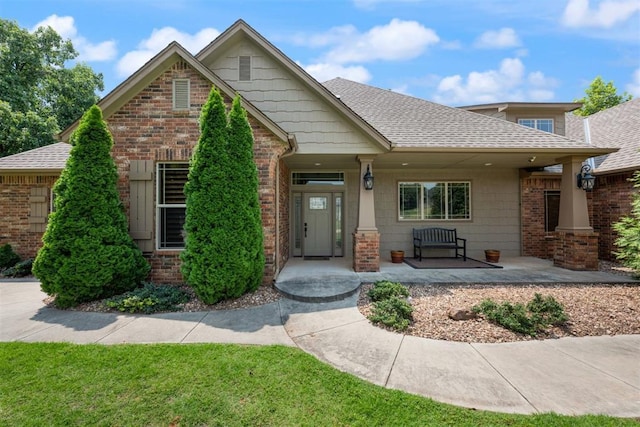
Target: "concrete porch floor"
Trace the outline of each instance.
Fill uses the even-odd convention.
[[[387,280],[405,283],[580,283],[608,283],[635,282],[630,278],[599,271],[573,271],[553,266],[552,261],[531,257],[520,257],[502,258],[498,265],[504,268],[436,269],[415,269],[405,263],[395,264],[382,259],[379,272],[357,273],[353,271],[351,257],[324,260],[305,260],[301,258],[290,258],[276,279],[275,288],[289,298],[305,302],[327,302],[340,300],[354,294],[362,283],[371,283],[381,280]]]

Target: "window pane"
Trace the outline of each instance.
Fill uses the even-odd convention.
[[[344,172],[317,172],[313,173],[295,172],[292,175],[292,185],[344,185]]]
[[[424,219],[446,219],[445,202],[446,193],[445,191],[445,183],[424,183]]]
[[[342,195],[335,195],[335,233],[336,233],[335,237],[336,255],[342,255],[341,250],[343,246],[342,227]]]
[[[448,219],[466,219],[470,218],[470,214],[469,203],[470,199],[469,188],[469,183],[448,183]]]
[[[160,248],[184,248],[184,239],[183,232],[186,208],[182,207],[183,208],[160,208]]]
[[[545,191],[545,232],[555,231],[556,227],[558,226],[559,218],[560,195],[560,191]]]
[[[540,130],[552,133],[553,131],[553,120],[549,119],[540,119],[537,124],[537,128]]]
[[[186,198],[184,194],[184,187],[187,181],[188,173],[188,164],[174,164],[159,164],[159,199],[158,203],[162,205],[171,204],[186,204]]]
[[[418,183],[401,183],[399,189],[400,189],[399,202],[399,211],[400,219],[421,219],[420,210],[421,185]]]

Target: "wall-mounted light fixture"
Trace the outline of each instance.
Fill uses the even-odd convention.
[[[363,182],[365,190],[373,190],[374,178],[370,171],[370,167],[371,166],[367,165],[367,170],[363,177]]]
[[[577,187],[586,191],[590,191],[594,188],[595,178],[591,173],[592,167],[586,164],[582,166],[580,173],[577,174]]]

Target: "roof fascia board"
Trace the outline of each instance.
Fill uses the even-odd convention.
[[[270,55],[276,59],[314,91],[330,104],[343,115],[347,117],[350,121],[374,140],[379,147],[386,151],[391,150],[391,143],[372,126],[361,117],[354,112],[338,99],[326,88],[315,79],[308,74],[304,69],[294,62],[276,47],[243,20],[238,20],[230,27],[196,55],[197,60],[204,63],[220,48],[235,36],[241,33],[249,37]]]

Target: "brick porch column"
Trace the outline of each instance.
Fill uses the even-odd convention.
[[[355,272],[375,272],[379,271],[380,261],[379,247],[380,243],[380,236],[375,224],[374,190],[365,190],[362,179],[369,165],[372,174],[371,165],[373,161],[373,157],[359,156],[358,159],[360,161],[358,219],[358,224],[353,236],[353,267]]]
[[[554,265],[560,267],[572,270],[598,270],[598,233],[595,233],[589,223],[589,219],[586,192],[577,187],[577,176],[581,169],[584,158],[570,156],[562,159],[563,171],[561,186],[559,223],[556,229],[557,240],[554,253]]]

